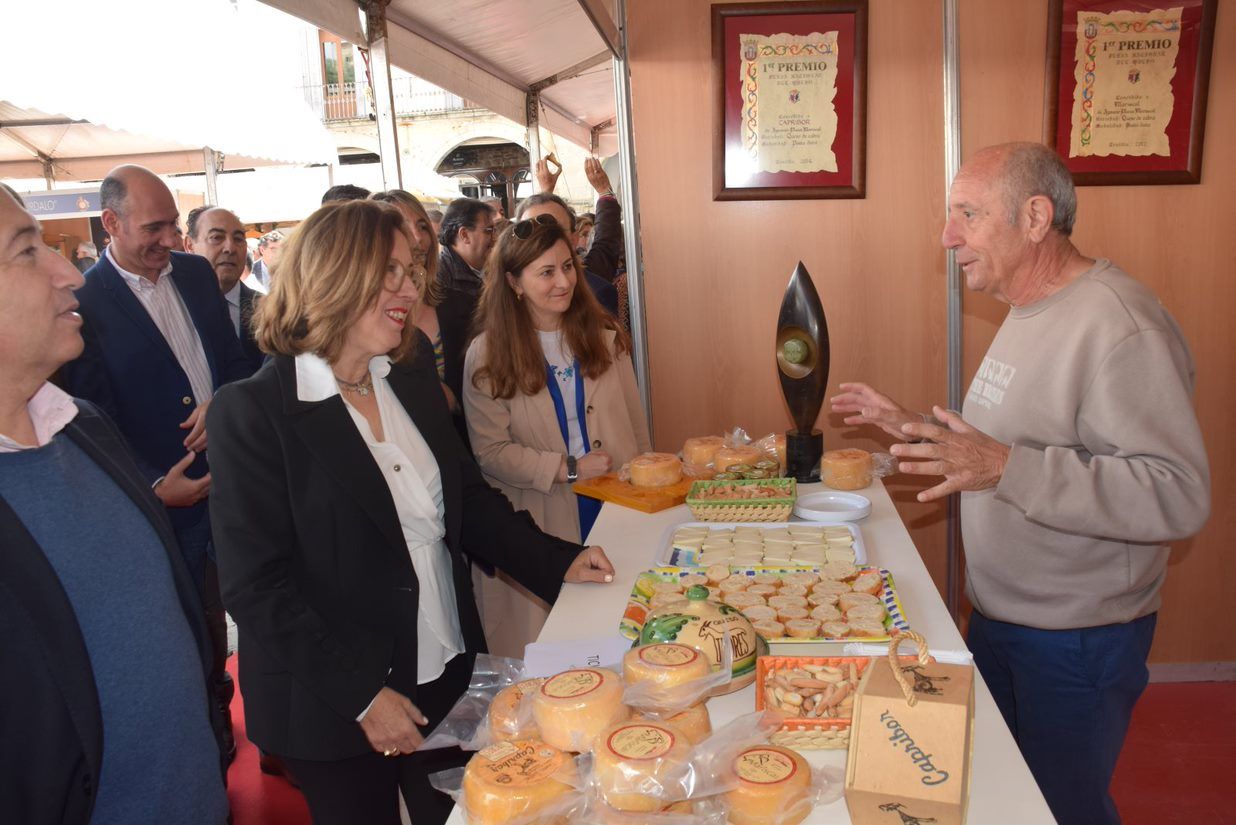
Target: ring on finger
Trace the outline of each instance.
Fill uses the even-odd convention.
[[[383,750],[383,756],[388,757],[395,756],[400,754],[399,748],[391,748]]]

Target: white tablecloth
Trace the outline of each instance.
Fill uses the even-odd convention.
[[[603,636],[615,632],[637,574],[653,566],[667,526],[695,519],[684,505],[651,515],[606,503],[594,527],[589,543],[604,547],[617,570],[614,582],[608,585],[565,585],[538,640],[548,642]],[[973,825],[1037,825],[1054,822],[1044,799],[1019,752],[984,682],[976,672],[975,724],[968,824]],[[964,649],[965,645],[892,502],[882,484],[878,481],[862,493],[872,500],[872,514],[859,523],[870,563],[890,570],[911,627],[926,636],[932,649]],[[755,709],[754,685],[731,694],[711,699],[708,705],[714,728]],[[841,644],[773,644],[774,655],[841,655]],[[805,824],[851,822],[843,799],[814,811]],[[803,753],[813,765],[830,765],[845,769],[845,751],[808,751]],[[461,825],[464,819],[457,808],[448,822]],[[800,485],[800,495],[823,485]]]

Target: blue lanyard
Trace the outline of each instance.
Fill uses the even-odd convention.
[[[547,381],[548,389],[552,399],[561,433],[568,452],[570,451],[570,439],[564,398],[558,385],[553,366],[546,360]],[[584,446],[585,453],[590,452],[590,446],[586,422],[584,380],[579,367],[579,363],[576,358],[572,363],[575,379],[575,397],[577,418]]]

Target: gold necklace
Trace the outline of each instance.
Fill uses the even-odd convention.
[[[334,376],[342,390],[355,393],[362,397],[367,396],[372,392],[373,386],[372,374],[367,372],[364,378],[358,382],[349,382]]]

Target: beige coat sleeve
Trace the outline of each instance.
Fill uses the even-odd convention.
[[[561,453],[540,451],[518,444],[512,440],[510,399],[496,399],[490,394],[488,381],[482,380],[479,387],[474,385],[473,378],[484,357],[484,336],[479,336],[470,346],[465,358],[463,388],[463,403],[471,444],[478,464],[484,473],[511,487],[536,490],[542,493],[550,493],[564,457]]]

